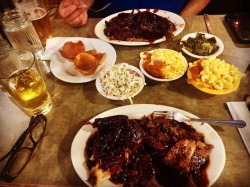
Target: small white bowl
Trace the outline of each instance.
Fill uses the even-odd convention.
[[[194,32],[196,33],[191,33],[186,35],[181,39],[180,44],[182,44],[182,41],[186,41],[189,37],[195,38],[197,34],[198,33],[205,34],[206,39],[207,38],[210,38],[215,37],[217,44],[219,48],[218,51],[217,51],[213,54],[205,56],[202,56],[194,54],[189,51],[184,48],[186,47],[182,47],[182,51],[188,55],[192,57],[200,59],[201,58],[206,58],[210,56],[218,56],[222,53],[224,49],[224,45],[222,41],[220,40],[222,39],[220,39],[214,35],[208,33],[198,32]]]
[[[140,59],[139,65],[140,69],[146,77],[147,77],[153,80],[163,82],[176,80],[183,76],[185,74],[188,67],[188,63],[185,57],[182,55],[184,61],[186,65],[186,68],[184,72],[182,72],[184,73],[176,77],[171,79],[163,78],[158,78],[151,75],[144,69],[143,64],[144,63],[143,59]],[[169,50],[174,52],[179,53],[179,52],[169,49],[162,49],[165,50]],[[152,52],[155,50],[150,50],[152,51],[148,51],[148,52]]]
[[[96,87],[99,93],[103,96],[109,99],[114,100],[122,100],[129,99],[131,102],[131,99],[141,92],[145,84],[145,78],[142,72],[137,68],[131,65],[125,63],[121,63],[120,65],[122,64],[126,66],[126,70],[124,71],[129,71],[133,72],[138,76],[141,78],[141,82],[139,86],[135,92],[131,95],[130,96],[122,95],[118,96],[114,95],[109,95],[104,91],[101,82],[102,84],[102,77],[103,75],[107,75],[115,65],[119,65],[117,64],[116,64],[113,66],[105,69],[101,71],[96,79]],[[119,72],[116,73],[117,77],[116,77],[118,81],[119,76]]]

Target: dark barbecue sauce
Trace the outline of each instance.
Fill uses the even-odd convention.
[[[204,141],[204,136],[200,133],[196,132],[194,128],[189,125],[171,120],[165,121],[161,119],[152,124],[151,121],[146,118],[142,118],[141,120],[128,120],[129,123],[123,124],[126,119],[122,119],[122,121],[117,122],[120,126],[115,127],[100,129],[107,135],[109,130],[114,131],[117,133],[115,137],[109,135],[105,138],[112,137],[112,141],[120,141],[112,147],[107,144],[103,144],[101,150],[105,151],[109,150],[110,151],[97,156],[101,161],[102,159],[100,169],[102,170],[112,172],[110,181],[116,184],[124,184],[125,187],[136,186],[140,187],[141,186],[175,186],[179,187],[184,186],[196,186],[203,187],[208,186],[209,183],[206,171],[210,161],[208,157],[204,164],[199,167],[199,170],[192,171],[188,174],[184,174],[175,169],[165,165],[162,161],[169,149],[168,145],[163,145],[167,148],[163,150],[152,149],[151,145],[146,143],[147,141],[147,136],[155,132],[160,135],[154,139],[160,140],[165,133],[172,133],[171,131],[167,132],[169,125],[180,132],[181,136],[177,136],[169,142],[170,147],[176,139],[182,138],[188,136],[188,140],[193,137],[194,140]],[[96,142],[100,137],[100,132],[97,131],[88,139],[85,151],[87,158],[86,164],[89,170],[96,165],[99,160],[91,161],[90,158],[94,154],[96,148],[101,149],[96,147]],[[129,157],[121,162],[124,153],[123,148],[126,135],[128,135],[129,139],[133,139],[127,148],[131,148],[129,152]],[[112,149],[116,149],[120,150],[119,155],[116,157]],[[124,132],[120,131],[120,127],[124,125],[121,129],[125,130]],[[115,120],[113,120],[111,125],[115,125]],[[139,131],[143,129],[145,133],[134,131]],[[104,125],[108,124],[106,119]],[[120,166],[114,167],[117,163]],[[112,159],[115,163],[110,163]],[[119,158],[118,161],[114,158]],[[97,144],[102,144],[103,140],[102,142]],[[161,142],[164,143],[165,140]]]
[[[88,169],[90,169],[96,165],[96,162],[91,160],[90,159],[91,155],[92,157],[93,151],[93,141],[96,137],[97,136],[97,132],[96,132],[92,134],[88,139],[86,143],[86,147],[84,151],[84,154],[86,158],[87,158],[85,163]]]
[[[173,32],[176,31],[176,25],[166,18],[155,14],[158,10],[154,10],[153,13],[147,10],[140,12],[134,13],[134,10],[130,13],[121,13],[116,16],[110,20],[105,22],[106,28],[104,29],[104,33],[110,40],[129,41],[141,41],[153,43],[156,40],[162,38],[164,35],[168,41],[171,41],[173,37]]]

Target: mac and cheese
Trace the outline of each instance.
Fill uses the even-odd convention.
[[[189,63],[189,68],[191,72],[192,76],[188,81],[188,82],[197,84],[205,88],[207,88],[217,90],[230,89],[234,87],[236,82],[239,82],[242,77],[246,75],[245,74],[239,71],[238,68],[233,65],[227,63],[223,60],[218,59],[214,56],[208,57],[210,58],[200,60],[195,63]],[[198,67],[199,65],[201,70],[198,75],[194,75],[194,72],[192,75],[192,68],[195,68],[195,66]]]
[[[181,53],[172,50],[164,49],[156,49],[154,50],[149,52],[145,51],[140,53],[140,58],[144,61],[143,66],[146,71],[151,75],[158,78],[163,78],[172,79],[184,74],[187,68],[187,64],[185,58],[183,57]]]

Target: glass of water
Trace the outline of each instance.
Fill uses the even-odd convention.
[[[52,27],[49,16],[50,12],[50,8],[46,5],[45,0],[13,0],[13,2],[18,10],[19,9],[20,9],[26,12],[34,27],[44,47],[45,45],[46,47],[46,41],[47,39],[52,37],[53,36],[53,32]]]
[[[27,15],[23,10],[13,9],[8,11],[4,12],[1,18],[1,24],[4,31],[13,48],[18,49],[25,49],[30,51],[34,53],[37,59],[40,59],[42,54],[43,54],[44,50],[43,46],[33,25],[30,20],[29,20]]]

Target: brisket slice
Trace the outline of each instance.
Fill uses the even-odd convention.
[[[94,139],[93,146],[93,158],[98,162],[101,170],[108,171],[112,174],[111,175],[115,173],[120,172],[122,165],[127,163],[130,159],[132,152],[136,150],[142,144],[144,137],[144,133],[140,126],[134,121],[130,122],[127,116],[118,115],[114,116],[105,118],[96,119],[94,123],[93,122],[93,127],[97,127],[98,131],[97,137]]]

